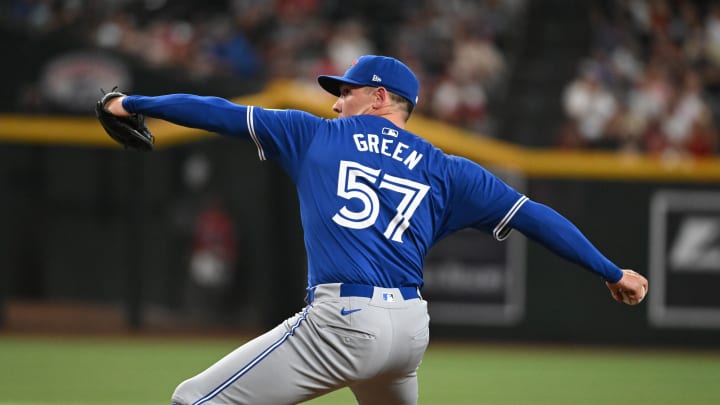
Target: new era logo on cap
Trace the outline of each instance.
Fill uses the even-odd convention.
[[[416,105],[418,100],[419,84],[417,77],[405,64],[395,58],[373,55],[366,55],[357,59],[345,73],[341,76],[322,75],[318,77],[318,82],[323,89],[336,96],[340,95],[339,86],[344,83],[362,86],[384,87],[391,92],[401,96]]]

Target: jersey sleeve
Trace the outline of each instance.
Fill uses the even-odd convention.
[[[567,219],[548,206],[528,200],[511,220],[510,225],[518,230],[526,236],[541,244],[556,254],[589,270],[599,275],[609,282],[618,282],[623,276],[621,269],[604,256],[598,250],[581,232],[578,228]]]
[[[130,95],[123,99],[122,104],[127,111],[133,113],[139,113],[187,127],[200,129],[225,135],[249,137],[248,127],[246,119],[248,107],[232,103],[224,98],[200,96],[189,94],[171,94],[153,97],[136,95]]]
[[[314,136],[324,119],[299,110],[284,110],[266,109],[258,107],[248,107],[247,116],[247,122],[249,133],[258,148],[258,155],[261,160],[271,159],[278,160],[284,167],[294,162],[298,164],[303,160],[305,152],[312,141]]]
[[[235,104],[223,98],[182,94],[172,94],[153,97],[134,95],[126,97],[123,101],[123,107],[128,111],[134,113],[142,113],[148,116],[162,119],[183,126],[207,130],[226,136],[252,139],[258,150],[260,160],[275,159],[292,174],[296,172],[297,168],[314,136],[317,128],[324,120],[311,114],[297,110],[279,110]]]
[[[519,209],[528,198],[521,194],[481,166],[464,158],[453,156],[449,156],[450,162],[448,173],[448,180],[454,185],[452,209],[449,222],[451,230],[455,230],[470,226],[493,235],[495,239],[501,241],[507,238],[512,229],[508,224]]]
[[[541,244],[554,253],[595,273],[610,282],[617,282],[622,276],[622,270],[599,252],[574,224],[551,208],[528,199],[482,167],[458,157],[449,173],[457,190],[454,199],[453,209],[452,222],[457,226],[466,223],[471,226],[490,233],[499,241],[507,238],[512,229],[516,229],[529,238]]]

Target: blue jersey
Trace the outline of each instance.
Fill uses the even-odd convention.
[[[252,139],[257,147],[260,160],[276,160],[292,179],[297,188],[308,263],[308,283],[310,287],[325,283],[353,283],[386,287],[423,286],[422,268],[425,255],[436,242],[458,230],[469,227],[490,233],[500,241],[514,228],[560,255],[615,283],[623,276],[620,268],[606,258],[566,219],[547,206],[529,200],[479,165],[464,158],[446,154],[423,139],[378,116],[366,115],[334,119],[325,119],[297,110],[277,110],[237,105],[220,98],[178,94],[157,97],[129,96],[122,101],[128,111],[142,113],[189,127],[200,128],[225,135]]]
[[[423,139],[394,125],[382,117],[367,115],[328,120],[295,110],[269,110],[251,107],[247,112],[250,132],[257,145],[261,159],[275,159],[292,178],[297,187],[308,260],[309,285],[337,282],[365,284],[388,287],[422,285],[423,258],[434,243],[453,232],[466,227],[473,227],[496,234],[500,238],[512,212],[525,198],[478,165],[464,158],[447,155]]]

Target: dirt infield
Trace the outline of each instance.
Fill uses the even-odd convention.
[[[122,308],[108,307],[80,303],[37,301],[9,301],[5,308],[5,322],[2,329],[8,332],[29,333],[122,333],[128,330],[127,324]]]
[[[179,316],[170,312],[157,309],[146,309],[143,314],[142,328],[133,327],[129,321],[126,310],[123,306],[103,305],[89,303],[52,301],[29,301],[15,300],[7,302],[4,308],[4,321],[0,328],[0,333],[5,334],[73,335],[110,336],[165,335],[196,337],[234,337],[247,335],[257,332],[226,325],[220,325]]]

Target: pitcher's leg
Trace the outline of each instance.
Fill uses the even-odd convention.
[[[377,379],[365,381],[355,384],[350,387],[357,400],[359,405],[415,405],[418,401],[418,386],[417,373],[413,372],[405,376],[392,379]]]
[[[427,303],[422,300],[412,300],[406,309],[393,309],[389,303],[388,313],[391,320],[387,328],[393,330],[392,346],[385,358],[385,372],[372,379],[354,384],[350,387],[361,405],[373,404],[392,405],[415,405],[418,400],[418,383],[417,372],[429,342],[429,317],[427,313]]]
[[[303,367],[302,346],[308,339],[298,335],[312,333],[306,318],[308,307],[304,312],[295,316],[263,335],[252,340],[235,350],[201,373],[181,383],[174,392],[172,401],[180,405],[221,404],[294,404],[317,396],[335,388],[323,386],[310,379]]]

